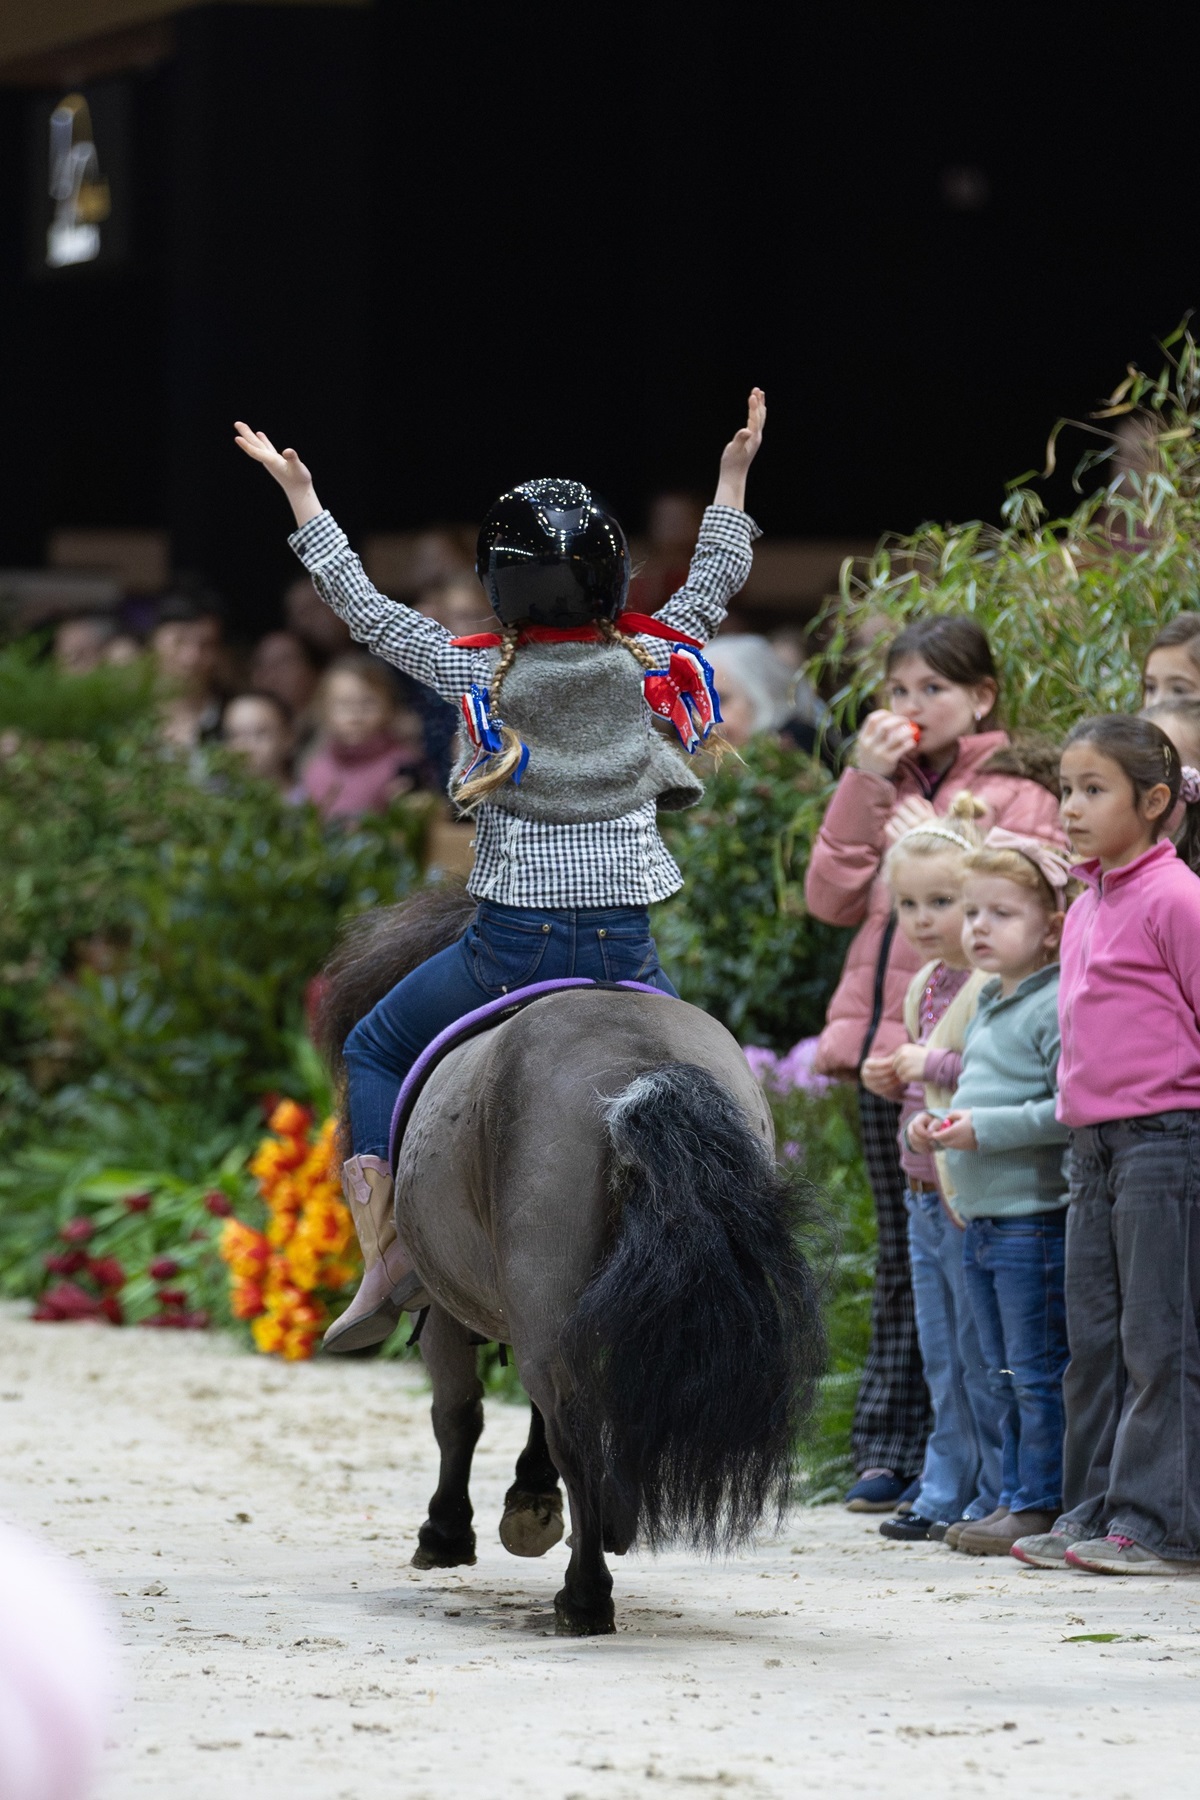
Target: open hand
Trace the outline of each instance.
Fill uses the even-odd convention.
[[[235,442],[242,451],[265,468],[284,490],[291,504],[298,526],[317,515],[322,509],[316,498],[311,474],[293,448],[277,451],[264,432],[254,430],[242,421],[236,421]]]
[[[891,1056],[874,1055],[865,1059],[860,1068],[860,1078],[864,1086],[879,1097],[890,1100],[900,1100],[906,1084],[897,1078]]]
[[[920,828],[937,819],[938,815],[930,802],[921,797],[913,796],[903,801],[896,808],[888,822],[886,832],[889,843],[893,843],[909,832]]]
[[[853,755],[855,766],[864,771],[889,779],[894,775],[901,761],[915,750],[915,741],[910,723],[898,714],[884,710],[876,710],[870,714],[859,732]]]
[[[749,468],[761,445],[766,416],[765,396],[760,388],[755,387],[749,395],[747,425],[735,434],[722,453],[719,477],[714,503],[744,509],[746,479]]]
[[[978,1142],[974,1131],[971,1111],[951,1109],[940,1123],[935,1125],[931,1133],[932,1147],[936,1149],[978,1150]]]

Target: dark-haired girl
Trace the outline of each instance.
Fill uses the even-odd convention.
[[[1036,1567],[1072,1566],[1097,1573],[1163,1575],[1200,1572],[1200,883],[1192,871],[1200,857],[1200,774],[1183,768],[1172,740],[1151,720],[1110,715],[1081,723],[1069,735],[1062,757],[1062,815],[1086,890],[1068,911],[1061,952],[1059,1118],[1071,1128],[1070,1188],[1066,1243],[1067,1328],[1071,1355],[1065,1381],[1064,1512],[1049,1533],[1018,1539],[1012,1554]],[[1164,832],[1181,797],[1186,809],[1176,848]]]
[[[699,646],[720,628],[728,602],[748,577],[757,528],[744,510],[747,472],[761,442],[766,411],[763,393],[752,390],[746,423],[723,452],[714,502],[705,513],[687,582],[653,620],[626,613],[630,555],[621,526],[579,483],[550,480],[525,483],[499,498],[481,527],[476,567],[502,630],[466,639],[375,590],[339,527],[317,498],[310,473],[293,450],[277,451],[264,434],[239,423],[237,443],[284,488],[297,524],[291,542],[322,597],[372,651],[461,708],[469,738],[450,785],[455,799],[476,815],[476,858],[468,889],[481,904],[464,937],[411,972],[354,1027],[344,1048],[353,1154],[343,1169],[344,1188],[365,1258],[360,1291],[326,1336],[327,1347],[349,1352],[384,1339],[403,1311],[429,1303],[395,1227],[388,1139],[400,1083],[422,1051],[446,1026],[497,997],[546,978],[635,979],[674,993],[658,962],[647,907],[680,889],[683,879],[656,828],[656,809],[695,805],[704,788],[681,750],[654,729],[652,710],[673,723],[690,751],[714,723],[713,699]]]
[[[897,1133],[902,1087],[892,1069],[892,1053],[907,1040],[903,1014],[905,994],[918,966],[917,955],[897,932],[889,893],[881,871],[890,838],[933,814],[946,814],[957,794],[968,788],[983,805],[982,830],[998,825],[1023,834],[1058,839],[1057,798],[1031,778],[996,767],[1009,741],[998,720],[999,684],[987,637],[973,619],[941,614],[912,623],[899,634],[888,651],[884,686],[889,708],[870,713],[857,737],[853,767],[842,776],[814,845],[806,880],[807,904],[814,915],[831,923],[858,926],[822,1035],[816,1065],[823,1073],[859,1078],[864,1149],[878,1218],[878,1248],[871,1342],[854,1418],[852,1444],[859,1478],[846,1497],[852,1510],[892,1510],[921,1468],[930,1412],[915,1324]]]
[[[1200,613],[1189,611],[1179,614],[1162,627],[1149,648],[1143,673],[1143,699],[1146,707],[1166,702],[1200,698]]]

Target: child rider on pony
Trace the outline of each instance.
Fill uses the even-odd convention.
[[[401,980],[352,1031],[344,1048],[353,1154],[343,1169],[344,1186],[366,1265],[358,1294],[325,1336],[327,1349],[348,1351],[383,1341],[402,1313],[429,1303],[395,1227],[388,1135],[401,1082],[424,1049],[450,1024],[498,996],[540,980],[572,976],[645,982],[673,995],[651,936],[648,907],[680,889],[683,879],[657,831],[655,810],[691,807],[704,790],[687,759],[721,719],[710,670],[700,653],[749,573],[757,527],[744,509],[747,472],[760,446],[766,413],[764,396],[757,387],[750,395],[747,422],[723,451],[715,497],[704,516],[687,581],[653,619],[625,611],[631,564],[622,526],[576,481],[527,481],[498,498],[479,530],[476,568],[501,629],[466,639],[375,590],[341,530],[317,498],[310,473],[292,448],[279,453],[265,435],[238,421],[236,443],[282,486],[298,526],[289,540],[323,598],[370,650],[462,709],[465,728],[449,791],[476,820],[476,860],[467,888],[479,907],[464,936]],[[678,745],[655,729],[654,714],[674,725]]]

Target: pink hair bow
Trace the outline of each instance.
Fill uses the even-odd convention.
[[[992,827],[984,840],[984,848],[1005,849],[1014,850],[1032,862],[1055,892],[1064,892],[1068,883],[1070,866],[1067,856],[1059,846],[1043,838],[1011,832],[1001,827]]]

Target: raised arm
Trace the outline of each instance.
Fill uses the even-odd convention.
[[[236,441],[240,449],[266,469],[287,495],[298,528],[288,540],[310,575],[322,599],[345,620],[355,639],[386,661],[438,692],[442,698],[456,705],[473,681],[487,681],[491,665],[485,653],[455,648],[445,627],[379,592],[370,581],[346,537],[316,496],[311,474],[292,448],[279,453],[265,434],[238,421]]]
[[[747,580],[752,563],[752,542],[762,533],[744,509],[748,470],[761,445],[766,416],[765,398],[761,389],[754,388],[749,396],[746,426],[739,430],[723,450],[714,500],[706,509],[686,582],[670,599],[657,615],[665,623],[703,643],[713,636],[723,622],[729,602]]]

